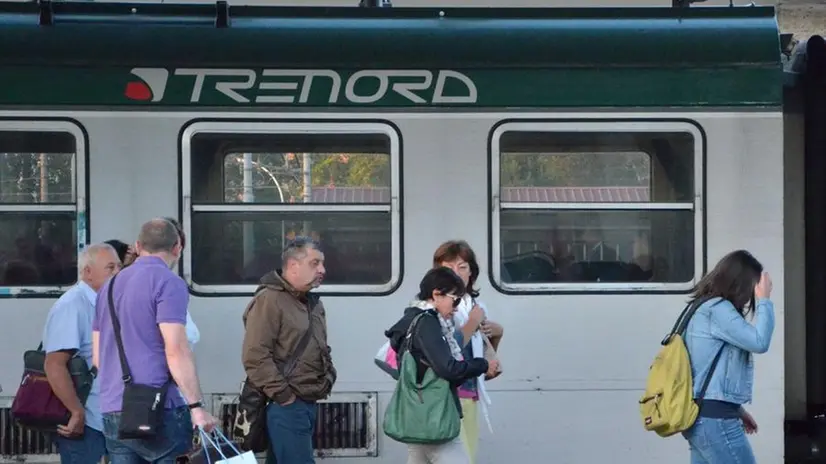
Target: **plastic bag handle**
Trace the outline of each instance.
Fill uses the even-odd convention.
[[[223,433],[217,426],[213,430],[213,435],[222,440],[229,445],[229,446],[236,454],[238,456],[242,455],[242,453]]]
[[[204,438],[204,434],[203,430],[199,427],[200,433],[200,439],[205,458],[207,464],[212,464],[207,446],[206,445],[206,441]]]
[[[203,429],[203,428],[199,426],[200,431],[202,439],[207,441],[216,449],[217,453],[221,456],[222,460],[229,459],[222,451],[219,445],[214,441],[210,437]]]

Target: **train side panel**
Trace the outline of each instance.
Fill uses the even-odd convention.
[[[782,462],[784,403],[784,191],[783,118],[779,110],[747,112],[519,113],[324,113],[54,112],[3,112],[0,117],[19,120],[58,117],[73,120],[88,135],[88,230],[91,243],[114,238],[131,241],[143,220],[158,215],[180,216],[196,236],[186,199],[182,198],[182,134],[194,119],[224,122],[235,128],[256,122],[302,121],[320,124],[368,123],[390,126],[398,142],[400,234],[391,238],[403,259],[397,262],[399,283],[389,294],[325,296],[330,342],[339,374],[335,395],[368,393],[378,406],[371,410],[369,435],[377,440],[378,457],[362,456],[346,462],[401,462],[406,454],[404,447],[382,436],[381,417],[394,385],[371,361],[383,341],[383,331],[390,326],[413,295],[437,245],[447,239],[464,238],[475,248],[482,267],[481,298],[506,330],[501,352],[505,375],[490,383],[493,436],[482,425],[481,463],[556,461],[562,463],[614,462],[652,463],[687,459],[687,445],[679,436],[666,441],[643,431],[638,414],[638,402],[649,366],[664,335],[685,303],[686,291],[641,287],[636,291],[602,291],[591,286],[502,291],[500,263],[491,261],[503,253],[493,237],[505,237],[489,225],[501,215],[497,185],[490,189],[493,134],[503,121],[569,128],[578,125],[633,124],[635,132],[658,131],[659,124],[682,124],[698,136],[692,185],[702,185],[693,207],[698,218],[691,249],[708,262],[691,269],[695,278],[733,248],[752,250],[773,275],[777,324],[769,353],[756,356],[754,404],[748,407],[762,427],[758,439],[752,441],[759,462]],[[250,296],[198,293],[191,297],[190,310],[202,334],[196,352],[202,387],[211,400],[236,393],[244,374],[240,364],[241,314]],[[2,397],[13,396],[19,377],[22,351],[36,346],[53,297],[0,299],[0,326],[9,327],[0,343]]]

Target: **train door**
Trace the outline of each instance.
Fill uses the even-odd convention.
[[[791,464],[814,462],[826,462],[826,42],[821,36],[813,36],[797,48],[790,63],[793,70],[799,71],[795,85],[787,90],[784,105],[785,122],[786,210],[784,221],[786,233],[785,293],[787,297],[784,303],[787,324],[785,328],[786,352],[786,463]]]

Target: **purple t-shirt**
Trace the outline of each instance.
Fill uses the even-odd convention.
[[[113,295],[116,313],[120,322],[125,355],[135,383],[159,387],[169,380],[170,376],[164,348],[164,342],[157,324],[164,323],[178,323],[185,326],[189,295],[186,283],[167,266],[161,258],[149,256],[140,258],[117,275]],[[110,280],[98,292],[93,330],[100,332],[99,372],[98,376],[101,413],[119,412],[122,408],[123,388],[122,371],[109,310],[108,295]],[[173,383],[167,395],[166,408],[182,407],[185,403]]]

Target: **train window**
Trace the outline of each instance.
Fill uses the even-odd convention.
[[[505,291],[625,291],[688,290],[700,274],[702,265],[701,162],[702,135],[696,127],[687,123],[616,122],[612,123],[567,122],[563,123],[514,123],[504,124],[495,129],[492,138],[492,176],[494,211],[492,225],[494,283]]]
[[[85,244],[85,187],[84,138],[81,129],[67,122],[19,121],[0,120],[0,286],[7,295],[21,289],[46,291],[57,290],[75,283],[77,279],[77,250]]]
[[[190,125],[184,136],[184,196],[189,195],[191,220],[184,222],[192,241],[191,253],[184,255],[185,272],[194,290],[204,293],[245,293],[254,290],[261,276],[280,267],[280,253],[287,241],[298,235],[312,236],[321,242],[327,274],[319,291],[339,293],[384,293],[392,290],[398,282],[400,273],[399,154],[399,136],[391,127],[376,123],[233,123],[203,122]]]

